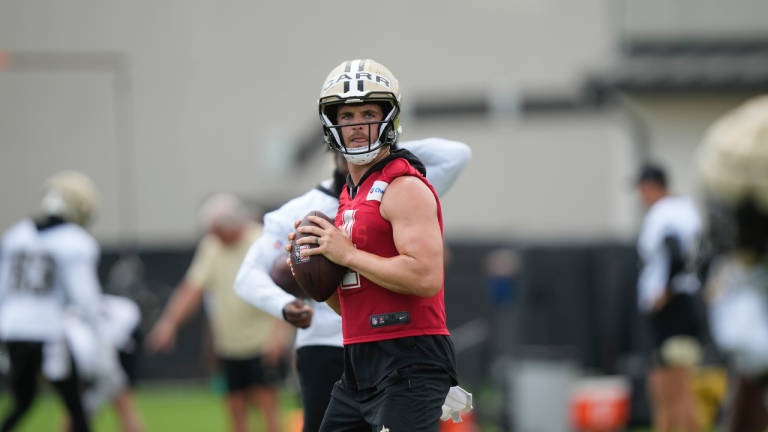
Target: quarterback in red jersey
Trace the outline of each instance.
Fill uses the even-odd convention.
[[[337,291],[327,302],[342,318],[345,364],[343,377],[336,383],[320,431],[437,431],[443,403],[450,387],[457,384],[454,349],[445,324],[442,219],[440,204],[434,190],[426,179],[424,165],[406,149],[392,150],[401,131],[399,120],[401,98],[398,82],[385,67],[371,60],[352,60],[343,63],[333,70],[325,81],[319,102],[319,109],[327,144],[346,158],[349,169],[346,186],[342,192],[335,225],[319,218],[309,217],[321,227],[301,227],[298,232],[316,235],[298,240],[297,244],[316,243],[319,247],[302,252],[303,256],[320,254],[349,269]]]

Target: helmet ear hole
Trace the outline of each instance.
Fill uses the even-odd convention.
[[[337,125],[338,125],[337,117],[339,105],[337,104],[332,104],[334,105],[329,105],[325,107],[323,112],[326,116],[331,122],[332,124]]]
[[[387,118],[387,117],[393,108],[392,104],[382,101],[375,102],[375,104],[379,106],[382,110],[383,118]]]

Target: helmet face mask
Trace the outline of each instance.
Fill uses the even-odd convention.
[[[372,60],[351,60],[341,64],[331,72],[326,80],[318,102],[319,115],[322,123],[325,141],[331,149],[342,153],[349,162],[359,165],[368,164],[378,156],[382,148],[393,145],[397,140],[402,130],[399,124],[400,114],[400,95],[398,82],[385,67]],[[383,119],[379,121],[339,125],[336,118],[337,108],[347,104],[361,105],[376,104],[382,107]],[[349,147],[345,141],[341,129],[355,126],[368,126],[368,146],[356,147]],[[372,133],[377,126],[378,132],[375,138]]]
[[[394,144],[399,134],[395,129],[393,118],[399,116],[399,108],[396,107],[389,110],[383,120],[340,125],[336,124],[336,120],[324,115],[330,125],[325,122],[323,127],[325,140],[330,148],[343,154],[348,161],[360,165],[364,165],[371,162],[378,155],[382,148],[390,146]],[[348,147],[342,131],[343,128],[357,127],[362,126],[367,127],[368,145],[360,147]]]

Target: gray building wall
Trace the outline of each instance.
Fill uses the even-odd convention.
[[[311,162],[297,169],[290,162],[294,151],[317,128],[316,99],[322,80],[335,65],[349,58],[372,58],[388,66],[401,82],[406,110],[418,101],[489,94],[499,87],[541,97],[577,97],[585,76],[615,58],[622,35],[624,10],[605,0],[563,1],[392,1],[384,3],[292,2],[187,1],[111,3],[76,0],[64,3],[44,0],[0,3],[0,47],[10,52],[10,63],[0,75],[0,230],[36,210],[41,182],[50,174],[62,168],[82,169],[96,180],[103,194],[103,206],[93,232],[106,245],[116,245],[121,238],[133,238],[146,247],[191,243],[199,235],[194,211],[208,194],[225,189],[272,207],[303,192],[331,173],[330,157],[320,151]],[[632,238],[642,214],[629,183],[639,159],[627,123],[616,111],[528,115],[503,121],[485,117],[433,119],[405,118],[403,140],[435,136],[467,142],[475,156],[462,178],[444,200],[447,237],[459,239],[503,238],[530,241],[571,241]],[[688,129],[682,148],[673,133],[684,126],[664,115],[658,122],[655,103],[637,102],[660,131],[654,149],[687,179],[678,184],[684,193],[693,190],[688,158],[696,137],[719,109],[717,103]],[[14,53],[117,56],[125,61],[129,87],[118,87],[113,73],[97,70],[64,70],[54,65],[34,71],[13,70]]]

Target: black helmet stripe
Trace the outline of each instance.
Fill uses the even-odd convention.
[[[348,60],[345,65],[345,72],[351,72],[353,60]],[[343,92],[345,93],[349,92],[350,88],[350,84],[349,81],[345,81],[344,84],[344,88]]]
[[[363,60],[360,60],[358,71],[360,72],[364,71],[364,70],[366,59],[361,59]]]
[[[353,60],[349,66],[350,69],[356,69],[358,72],[363,71],[365,60]],[[358,79],[357,82],[357,90],[361,92],[362,92],[364,88],[364,84],[362,80]]]

